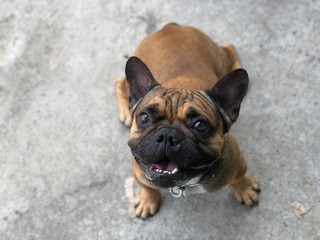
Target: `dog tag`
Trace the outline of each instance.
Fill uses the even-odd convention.
[[[182,196],[184,191],[185,191],[185,187],[184,187],[174,186],[176,187],[169,188],[169,190],[172,196],[178,198]]]

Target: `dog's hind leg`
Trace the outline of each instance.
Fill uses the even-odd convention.
[[[129,89],[128,84],[125,78],[120,78],[116,80],[114,85],[115,89],[115,93],[117,98],[119,111],[119,116],[120,120],[125,126],[130,127],[132,122],[132,118],[131,113],[129,109],[129,101],[128,103],[129,95]]]
[[[241,64],[238,56],[237,51],[233,44],[230,43],[226,45],[225,48],[227,51],[231,62],[230,71],[241,68]]]

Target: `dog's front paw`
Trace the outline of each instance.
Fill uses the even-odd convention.
[[[244,177],[236,181],[232,184],[232,186],[234,190],[234,195],[237,201],[246,205],[247,206],[253,206],[253,205],[258,203],[260,189],[258,183],[250,177],[248,176],[244,176]]]
[[[153,215],[158,211],[160,204],[160,192],[156,190],[142,188],[142,189],[136,199],[134,213],[134,217],[138,217],[144,219],[148,218],[148,217]]]

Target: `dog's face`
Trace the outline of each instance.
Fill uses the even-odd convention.
[[[204,91],[197,91],[182,89],[170,89],[164,88],[157,84],[149,70],[137,57],[129,58],[126,68],[126,76],[129,84],[130,94],[130,107],[133,112],[133,120],[131,130],[130,139],[128,143],[138,165],[144,173],[146,179],[156,186],[166,188],[183,185],[193,178],[202,176],[214,163],[220,159],[223,146],[223,134],[227,132],[238,116],[240,104],[245,94],[247,87],[247,76],[244,70],[230,77],[221,79],[212,89]],[[233,89],[226,90],[227,85]]]
[[[135,110],[131,130],[129,145],[138,164],[144,172],[147,179],[159,187],[167,187],[180,186],[184,184],[192,178],[202,174],[217,160],[220,158],[220,154],[223,143],[222,137],[223,131],[223,123],[219,113],[208,97],[200,93],[187,90],[177,89],[168,89],[156,87],[143,98]]]

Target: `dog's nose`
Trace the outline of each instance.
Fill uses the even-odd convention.
[[[161,144],[165,144],[168,147],[174,147],[178,146],[182,139],[182,134],[180,131],[180,130],[173,128],[164,128],[157,131],[156,139],[157,143]]]

